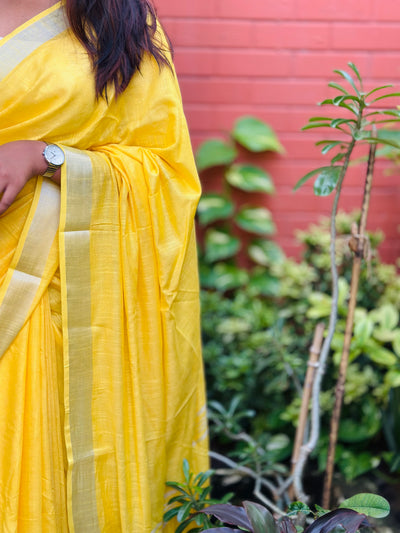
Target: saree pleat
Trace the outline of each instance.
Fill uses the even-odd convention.
[[[198,280],[193,220],[200,189],[173,67],[160,69],[149,56],[123,95],[116,100],[110,89],[108,100],[96,100],[88,57],[61,22],[63,15],[59,4],[24,26],[34,36],[36,23],[39,31],[51,15],[55,32],[14,65],[0,83],[0,143],[21,139],[42,139],[62,145],[67,157],[62,170],[60,213],[55,215],[59,227],[55,240],[49,230],[40,242],[45,258],[38,284],[11,300],[10,312],[18,310],[24,301],[22,325],[0,356],[0,531],[146,533],[175,531],[175,524],[162,525],[167,495],[166,480],[182,480],[182,461],[186,457],[195,473],[207,468],[207,430],[199,329]],[[32,223],[46,204],[42,199],[48,185],[39,179],[29,182],[11,208],[0,219],[0,296],[6,294],[9,285],[21,286],[14,267],[18,247],[29,251]],[[16,91],[23,78],[26,93]],[[47,65],[45,75],[38,65]],[[23,34],[17,31],[8,41]]]

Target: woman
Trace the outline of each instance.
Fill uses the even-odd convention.
[[[146,533],[169,530],[161,524],[167,495],[164,482],[181,478],[182,460],[186,458],[195,472],[207,468],[207,434],[198,320],[198,288],[193,219],[200,192],[178,88],[165,38],[157,27],[154,12],[146,0],[66,0],[65,4],[42,0],[0,0],[0,81],[0,402],[0,531],[24,533],[65,532],[125,532]]]

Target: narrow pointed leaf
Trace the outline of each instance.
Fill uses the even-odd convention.
[[[341,105],[349,100],[352,101],[359,103],[359,98],[353,95],[345,95],[341,96],[338,96],[333,99],[333,104],[337,106],[341,106]]]
[[[353,78],[345,71],[341,70],[334,70],[334,72],[338,74],[348,81],[348,82],[352,87],[354,89],[358,96],[360,96],[360,93],[354,82]]]
[[[332,117],[311,117],[309,120],[309,122],[322,122],[329,121],[329,123],[332,119]]]
[[[386,499],[376,494],[364,493],[359,493],[345,500],[340,504],[340,508],[345,508],[350,509],[374,518],[385,518],[390,512],[390,504]]]
[[[319,103],[319,105],[329,105],[333,104],[333,100],[329,98],[327,99],[326,99]]]
[[[235,160],[237,153],[235,147],[223,140],[219,139],[211,139],[201,144],[196,153],[196,159],[197,169],[200,171],[216,166],[226,165],[230,164]]]
[[[270,235],[274,234],[276,229],[270,212],[268,209],[260,207],[245,207],[239,211],[235,218],[236,224],[243,230],[261,235]]]
[[[306,528],[304,533],[329,533],[336,527],[342,526],[347,533],[356,533],[361,526],[368,526],[370,525],[365,516],[349,509],[337,509],[326,514],[319,518],[308,527]]]
[[[342,144],[342,142],[340,141],[334,141],[330,143],[326,143],[321,150],[321,153],[324,154],[328,153],[329,151],[337,146]]]
[[[391,93],[384,95],[378,97],[372,100],[371,103],[374,103],[383,99],[391,97],[399,97],[400,95],[400,93],[396,92],[398,93]]]
[[[346,95],[348,95],[349,94],[347,90],[343,88],[340,84],[333,82],[328,83],[329,88],[330,87],[338,90]]]
[[[310,123],[302,127],[302,131],[304,131],[315,128],[328,127],[330,127],[330,122],[323,123],[319,123],[315,122],[316,123]]]
[[[351,123],[355,123],[357,122],[353,119],[335,119],[331,122],[330,126],[334,128],[343,124],[347,124],[348,125]]]
[[[327,167],[320,167],[311,171],[304,176],[298,181],[294,187],[294,190],[297,190],[312,177],[317,174],[320,173],[325,170],[332,168],[329,166]]]
[[[208,194],[204,194],[201,198],[199,202],[197,211],[200,224],[205,225],[209,224],[218,220],[224,220],[230,218],[234,211],[234,206],[232,202],[221,195],[213,193]]]
[[[357,68],[355,64],[351,62],[349,62],[348,65],[354,72],[356,75],[359,81],[361,88],[362,86],[362,79]]]
[[[279,533],[274,519],[271,513],[264,507],[258,504],[253,502],[245,501],[243,504],[251,524],[253,533]]]
[[[391,84],[387,85],[385,85],[383,86],[377,87],[373,89],[366,94],[366,98],[367,97],[378,91],[393,87],[393,85]]]
[[[244,508],[230,504],[216,504],[208,507],[198,512],[214,516],[219,520],[225,523],[234,525],[244,529],[248,531],[252,531],[251,524],[247,515]]]
[[[322,171],[318,176],[314,184],[314,193],[318,196],[326,196],[330,194],[336,187],[340,174],[342,167],[340,166],[331,166]]]
[[[232,165],[226,172],[226,178],[229,184],[243,191],[256,192],[262,192],[270,194],[274,193],[275,189],[270,175],[261,168],[251,165],[241,165]]]
[[[280,153],[284,153],[284,149],[272,128],[264,122],[252,116],[246,116],[240,118],[235,122],[232,134],[233,138],[240,144],[252,152],[272,151]]]

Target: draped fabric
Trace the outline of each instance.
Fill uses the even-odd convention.
[[[67,27],[61,4],[54,5],[0,41],[0,144],[21,139],[43,140],[61,145],[66,155],[60,187],[41,177],[30,180],[12,205],[0,218],[0,532],[30,533],[155,532],[175,530],[161,523],[168,492],[165,481],[182,479],[182,462],[185,457],[195,473],[207,468],[207,432],[199,328],[198,282],[193,220],[200,191],[174,69],[161,68],[148,56],[122,96],[115,98],[111,88],[107,100],[95,98],[94,81],[88,56]]]

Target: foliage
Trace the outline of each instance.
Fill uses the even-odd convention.
[[[219,527],[206,529],[204,533],[229,533],[243,531],[254,533],[327,533],[337,531],[342,531],[350,533],[355,533],[370,525],[365,516],[380,517],[387,516],[390,510],[388,502],[382,497],[372,494],[358,494],[342,503],[339,509],[332,511],[322,511],[314,514],[312,523],[304,528],[298,525],[289,517],[304,513],[308,515],[312,514],[309,508],[299,502],[293,503],[287,515],[277,520],[273,516],[266,507],[254,502],[244,501],[241,507],[228,504],[211,505],[200,512],[210,514],[227,524],[236,526],[241,529],[233,529],[229,527]]]
[[[230,449],[230,455],[251,468],[258,460],[272,473],[275,466],[281,473],[290,454],[290,447],[278,435],[293,436],[300,406],[300,387],[304,380],[307,355],[316,322],[326,317],[330,308],[329,232],[325,218],[320,223],[297,235],[304,246],[305,263],[286,259],[281,265],[270,267],[270,275],[275,281],[275,291],[266,296],[257,292],[251,284],[227,294],[203,289],[201,293],[202,303],[203,343],[212,420],[213,446],[223,450]],[[370,233],[371,252],[369,263],[362,273],[351,354],[338,450],[339,469],[348,481],[375,467],[384,460],[393,471],[400,471],[400,418],[394,397],[400,387],[399,320],[398,311],[398,277],[394,266],[381,263],[375,247],[383,240],[380,234]],[[338,261],[340,276],[339,320],[333,342],[333,353],[340,354],[342,344],[351,261],[347,246],[349,227],[358,214],[342,214],[338,215]],[[321,401],[323,426],[321,441],[315,454],[321,472],[325,467],[328,428],[325,424],[326,416],[331,411],[338,360],[337,354],[329,364]],[[257,454],[239,439],[229,441],[225,429],[232,433],[247,432],[259,443],[264,455]],[[269,444],[279,446],[272,456],[268,450]]]
[[[346,173],[351,155],[355,145],[381,144],[385,147],[393,147],[398,150],[400,146],[389,134],[377,134],[376,126],[389,123],[393,124],[400,121],[400,111],[396,109],[377,109],[378,105],[388,98],[399,97],[400,93],[389,92],[391,85],[377,87],[367,92],[365,91],[362,79],[354,63],[348,63],[352,73],[342,70],[334,70],[336,74],[350,86],[348,90],[337,82],[331,82],[327,85],[338,93],[336,97],[327,99],[321,102],[321,106],[332,106],[341,112],[345,116],[318,116],[310,118],[308,123],[303,129],[327,128],[335,133],[336,138],[325,138],[315,144],[321,148],[322,154],[333,153],[330,165],[318,168],[309,172],[299,180],[295,187],[296,190],[310,179],[316,176],[314,183],[314,193],[318,196],[327,196],[337,188],[340,193],[340,188]]]
[[[189,529],[193,533],[198,532],[212,526],[210,519],[204,514],[197,513],[210,504],[225,503],[233,496],[229,493],[219,500],[211,499],[209,496],[211,489],[209,482],[210,478],[213,474],[213,470],[199,473],[195,476],[191,470],[188,462],[185,458],[183,465],[184,482],[168,481],[166,485],[170,487],[174,490],[174,494],[168,501],[168,506],[163,518],[164,522],[168,522],[175,519],[178,523],[175,533],[181,533],[188,529],[186,528],[193,525],[196,527]]]
[[[255,205],[251,202],[256,192],[258,196],[274,194],[275,189],[271,176],[261,167],[249,161],[242,162],[243,153],[248,160],[251,154],[263,152],[273,152],[282,153],[284,149],[270,126],[255,117],[243,116],[235,122],[229,140],[211,139],[203,143],[199,148],[196,155],[197,168],[201,171],[221,167],[223,192],[208,192],[203,195],[198,206],[198,222],[205,230],[203,244],[200,248],[200,274],[203,287],[215,288],[222,291],[230,290],[247,284],[249,280],[248,272],[239,266],[237,259],[238,253],[243,250],[243,243],[247,242],[247,255],[255,264],[266,267],[274,262],[283,260],[283,251],[269,237],[275,233],[275,226],[270,212],[265,206]],[[236,194],[240,190],[240,198]]]

